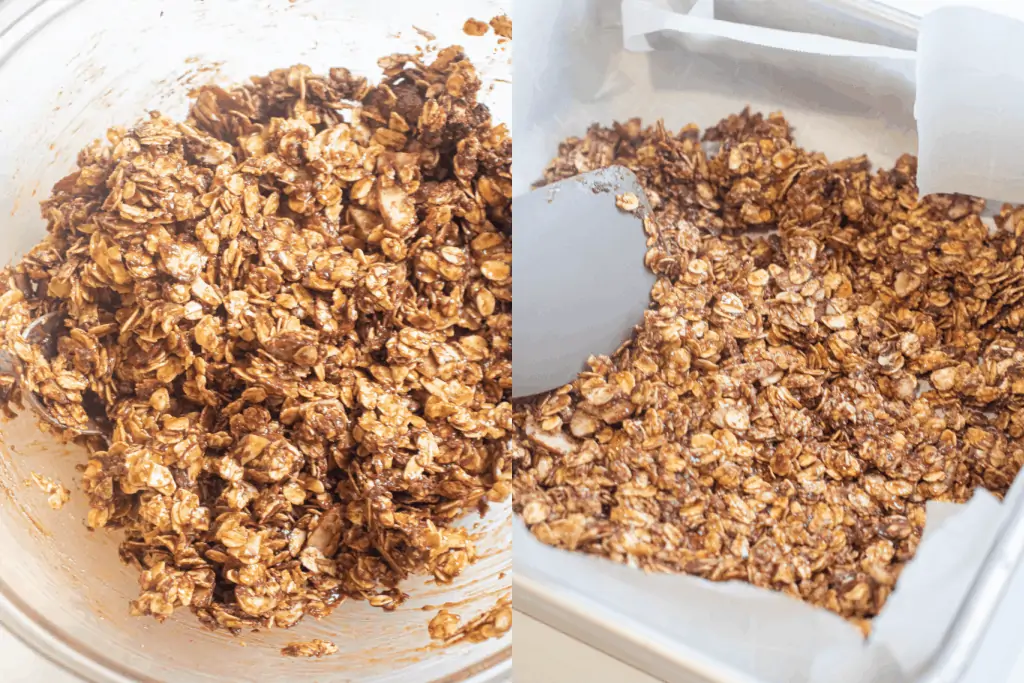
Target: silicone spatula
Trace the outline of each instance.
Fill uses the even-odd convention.
[[[513,248],[513,397],[520,398],[553,389],[572,381],[585,366],[590,355],[610,355],[627,339],[648,306],[655,275],[644,266],[646,243],[643,218],[651,208],[635,174],[622,166],[612,166],[541,187],[513,200],[514,229]]]

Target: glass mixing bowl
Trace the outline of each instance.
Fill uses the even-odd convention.
[[[318,72],[340,65],[377,79],[377,58],[395,52],[410,52],[427,41],[413,26],[437,34],[437,45],[463,44],[484,78],[483,96],[498,120],[508,120],[512,45],[498,45],[493,35],[471,38],[460,31],[466,18],[509,14],[511,0],[293,0],[8,0],[0,3],[0,206],[5,211],[0,261],[7,262],[26,252],[45,232],[38,206],[54,182],[73,169],[77,152],[112,125],[130,124],[154,109],[175,117],[185,116],[188,91],[203,82],[235,83],[280,67],[306,62]],[[87,504],[75,485],[85,454],[42,435],[28,413],[2,426],[0,465],[0,623],[44,656],[89,681],[316,681],[328,683],[499,681],[511,670],[511,638],[432,649],[426,623],[445,602],[466,618],[485,610],[509,590],[511,566],[510,505],[495,506],[484,519],[467,519],[482,535],[481,560],[450,586],[439,586],[419,578],[405,587],[412,599],[392,614],[350,600],[321,622],[307,620],[292,630],[228,635],[203,631],[186,611],[163,623],[128,615],[128,601],[137,595],[136,573],[118,562],[118,532],[88,532],[84,526]],[[72,501],[59,511],[50,510],[41,491],[24,484],[32,471],[56,477],[72,489]],[[339,653],[319,660],[285,658],[278,651],[286,642],[328,637],[339,646]]]

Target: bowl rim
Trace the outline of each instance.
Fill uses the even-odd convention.
[[[65,671],[91,683],[125,683],[156,682],[160,680],[130,671],[117,662],[73,638],[66,638],[52,622],[18,597],[6,582],[0,579],[0,625],[27,647],[47,661]],[[498,651],[457,671],[435,680],[431,683],[497,683],[510,679],[512,663],[512,645],[508,644]]]

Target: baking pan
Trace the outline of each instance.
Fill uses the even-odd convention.
[[[672,53],[672,36],[650,35],[653,52],[637,53],[623,50],[620,3],[614,0],[592,2],[586,12],[569,0],[545,5],[549,20],[532,39],[528,21],[520,21],[519,48],[530,51],[532,43],[547,51],[545,59],[517,60],[514,132],[517,138],[515,194],[526,191],[564,136],[581,134],[593,120],[605,124],[640,114],[648,122],[663,116],[671,129],[693,121],[705,127],[748,104],[765,111],[781,109],[794,124],[799,144],[824,151],[832,158],[868,152],[876,166],[890,163],[900,153],[915,150],[912,82],[907,92],[906,64],[872,76],[862,99],[851,86],[843,59],[823,69],[789,69],[758,61],[757,51],[728,70],[690,41],[688,54]],[[768,668],[763,671],[715,651],[677,639],[657,622],[619,608],[622,604],[573,586],[574,577],[554,576],[551,569],[521,550],[534,541],[521,523],[516,526],[513,590],[515,608],[664,681],[754,683],[781,679]],[[939,683],[958,681],[968,668],[1024,551],[1024,499],[1016,485],[1008,496],[973,578],[965,584],[964,597],[952,607],[956,614],[932,655],[906,676],[892,678],[893,667],[875,677],[870,671],[849,674],[844,680],[891,680]],[[844,0],[718,1],[714,17],[738,23],[822,35],[913,51],[918,18],[875,2]],[[662,4],[685,13],[695,3],[666,1]],[[820,680],[823,673],[808,662],[806,680]],[[532,0],[517,0],[518,20]]]

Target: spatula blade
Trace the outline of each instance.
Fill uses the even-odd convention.
[[[656,276],[644,266],[646,239],[642,217],[651,210],[637,177],[625,167],[613,166],[554,183],[513,200],[514,229],[513,246],[513,397],[524,397],[555,388],[574,380],[590,355],[611,354],[642,320]],[[617,195],[636,195],[640,205],[637,211],[624,211],[616,205]]]

